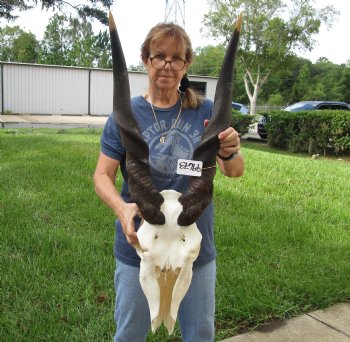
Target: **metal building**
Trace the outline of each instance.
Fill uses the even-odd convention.
[[[108,115],[112,110],[112,87],[113,81],[112,70],[45,65],[33,64],[0,62],[0,113],[24,114],[77,115]],[[189,78],[193,88],[206,98],[213,99],[217,82],[217,78],[190,75]],[[146,73],[140,72],[129,72],[129,77],[131,97],[144,94],[147,88],[148,77]]]

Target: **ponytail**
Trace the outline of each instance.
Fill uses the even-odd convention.
[[[202,102],[201,98],[198,96],[194,90],[190,88],[191,84],[186,73],[182,78],[180,84],[179,91],[183,94],[185,95],[183,101],[183,107],[186,108],[195,108],[199,107]]]

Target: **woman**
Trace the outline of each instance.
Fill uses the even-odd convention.
[[[176,174],[177,159],[191,159],[194,149],[199,143],[211,116],[213,105],[211,100],[201,100],[189,87],[189,82],[186,75],[193,58],[193,53],[189,37],[181,27],[174,24],[159,24],[150,30],[141,48],[141,57],[148,74],[149,81],[147,94],[131,99],[131,107],[143,137],[149,147],[149,162],[153,181],[158,191],[171,189],[184,193],[188,185],[188,177]],[[95,190],[98,195],[114,212],[117,217],[116,224],[116,236],[114,250],[117,261],[115,276],[116,300],[115,316],[117,327],[115,341],[144,342],[151,325],[148,304],[139,283],[139,259],[133,246],[138,242],[136,232],[140,223],[138,206],[131,202],[127,182],[127,173],[125,167],[125,148],[121,141],[119,130],[112,115],[108,119],[101,138],[101,150],[94,176]],[[191,285],[180,306],[178,317],[182,335],[184,342],[214,341],[214,334],[216,255],[214,243],[214,214],[212,201],[196,222],[202,236],[201,251],[194,265]],[[238,134],[231,126],[218,135],[220,146],[217,162],[224,175],[231,177],[242,176],[244,168],[244,159],[240,152],[240,140]],[[124,180],[121,194],[115,188],[115,175],[120,165]]]

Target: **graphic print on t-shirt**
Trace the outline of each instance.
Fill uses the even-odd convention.
[[[150,152],[150,156],[149,161],[153,177],[160,179],[163,179],[169,177],[180,177],[176,173],[178,159],[191,159],[193,154],[194,149],[201,139],[201,133],[197,130],[192,128],[192,124],[186,122],[180,119],[174,128],[166,137],[164,143],[160,143],[160,137],[165,131],[159,128],[158,124],[153,124],[145,130],[142,134],[149,146]],[[162,119],[159,123],[160,127],[165,127],[165,123]]]

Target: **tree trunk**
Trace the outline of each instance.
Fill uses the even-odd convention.
[[[266,83],[271,72],[271,70],[269,70],[263,78],[261,78],[260,71],[260,67],[258,66],[257,76],[256,81],[253,79],[252,75],[248,69],[246,69],[246,72],[244,76],[244,81],[246,92],[249,98],[250,102],[250,114],[255,115],[256,113],[256,108],[258,95],[260,90],[265,83]],[[253,93],[251,92],[251,88],[253,89]]]
[[[255,116],[256,112],[256,108],[258,95],[260,87],[259,82],[259,74],[256,82],[252,79],[251,74],[247,71],[244,77],[244,81],[246,92],[250,101],[250,114]],[[250,90],[253,89],[253,92]]]
[[[253,96],[250,100],[250,114],[255,115],[256,113],[257,97],[258,92],[257,87],[256,85],[254,88],[254,91]]]

